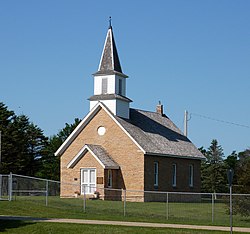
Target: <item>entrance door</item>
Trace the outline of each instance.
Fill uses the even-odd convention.
[[[88,194],[94,194],[94,193],[96,190],[96,169],[91,168],[85,169],[81,169],[81,194],[84,194],[84,187],[85,189],[85,193]]]

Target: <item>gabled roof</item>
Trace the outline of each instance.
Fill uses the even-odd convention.
[[[136,141],[139,145],[143,148],[147,155],[155,155],[168,156],[188,158],[201,159],[206,159],[203,155],[193,144],[176,126],[166,115],[162,115],[158,113],[134,109],[130,108],[130,119],[125,119],[115,116],[117,120],[123,127]]]
[[[91,120],[100,110],[101,109],[103,109],[116,123],[125,133],[138,147],[143,153],[145,153],[143,149],[141,147],[128,133],[117,120],[115,117],[115,116],[102,102],[98,102],[85,117],[78,125],[74,130],[69,136],[58,149],[55,153],[55,156],[61,156],[74,140],[80,133]]]
[[[95,159],[101,164],[104,169],[119,169],[119,165],[113,160],[103,148],[102,146],[98,145],[86,144],[69,163],[67,166],[67,168],[73,168],[81,159],[87,152],[90,152]]]
[[[108,30],[104,46],[100,62],[98,70],[94,75],[105,75],[116,74],[120,75],[124,77],[128,77],[126,75],[122,73],[122,69],[120,63],[118,54],[116,46],[114,37],[113,32],[112,26],[110,26]]]
[[[98,101],[98,103],[81,122],[61,146],[55,154],[56,156],[61,155],[68,147],[89,122],[98,112],[102,107],[106,112],[116,123],[124,132],[138,147],[145,155],[151,155],[164,156],[177,157],[197,159],[205,159],[201,152],[197,149],[189,139],[182,134],[182,133],[166,115],[162,115],[157,113],[133,109],[130,108],[130,119],[126,119],[116,116],[102,103]]]

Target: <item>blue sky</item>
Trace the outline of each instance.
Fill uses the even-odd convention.
[[[186,0],[169,1],[165,0],[151,1],[137,1],[131,0],[121,1],[45,0],[41,1],[27,0],[0,1],[0,100],[17,114],[25,114],[49,136],[57,133],[67,123],[72,123],[75,117],[82,118],[89,112],[89,102],[87,98],[93,94],[93,81],[92,74],[97,70],[108,26],[108,17],[112,16],[112,24],[123,72],[129,76],[127,83],[127,96],[134,101],[130,107],[154,111],[159,99],[164,106],[164,111],[183,131],[184,110],[188,110],[191,115],[188,125],[189,137],[197,147],[208,147],[212,139],[217,139],[222,146],[226,156],[234,150],[240,151],[250,147],[250,110],[249,105],[250,91],[250,1],[212,0],[208,1]],[[203,115],[212,118],[248,126],[242,127],[203,118],[195,114]]]

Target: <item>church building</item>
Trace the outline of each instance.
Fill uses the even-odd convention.
[[[104,188],[137,191],[200,192],[201,181],[200,176],[200,164],[204,157],[201,153],[192,143],[163,112],[163,105],[158,104],[154,112],[130,108],[131,99],[126,96],[126,84],[128,76],[123,73],[114,38],[112,26],[109,26],[99,66],[97,72],[93,74],[94,80],[94,94],[89,98],[90,104],[90,111],[55,153],[55,155],[60,157],[61,179],[61,197],[73,197],[77,189],[69,184],[78,184],[78,192],[91,197],[97,191],[102,199],[110,199],[110,192]],[[142,193],[139,198],[130,200],[146,201],[151,199]],[[121,200],[123,194],[119,195],[114,199]]]

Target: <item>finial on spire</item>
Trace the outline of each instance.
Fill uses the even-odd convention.
[[[110,15],[109,20],[109,28],[113,27],[112,26],[111,23],[112,19]]]

